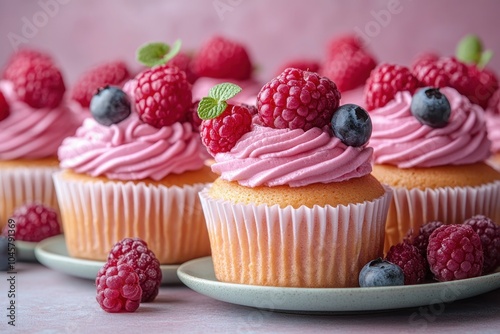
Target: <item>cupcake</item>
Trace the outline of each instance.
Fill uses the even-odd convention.
[[[487,136],[484,110],[452,87],[436,88],[429,87],[419,88],[419,82],[405,67],[385,64],[376,69],[368,81],[367,98],[368,104],[373,108],[369,111],[373,124],[373,131],[369,144],[374,148],[373,161],[373,175],[381,182],[393,187],[394,195],[389,212],[386,227],[385,249],[402,241],[408,234],[417,233],[420,227],[430,221],[440,221],[446,224],[460,223],[476,214],[482,214],[500,222],[500,210],[498,206],[500,199],[500,174],[485,163],[490,155],[491,143]]]
[[[492,153],[490,158],[488,159],[488,163],[496,169],[500,171],[500,89],[495,92],[495,93],[491,99],[488,107],[486,111],[486,120],[488,132],[488,137],[492,143],[491,148]]]
[[[187,80],[185,72],[174,66],[161,65],[162,58],[151,68],[143,71],[124,85],[123,90],[117,87],[108,86],[98,92],[91,100],[90,109],[93,117],[85,119],[74,135],[64,140],[58,151],[62,172],[55,174],[54,178],[68,252],[72,257],[104,261],[109,251],[116,242],[127,237],[138,237],[145,241],[157,257],[161,264],[175,264],[210,254],[209,239],[197,192],[216,178],[205,164],[206,150],[202,144],[198,130],[189,120],[192,106],[191,86]]]
[[[365,145],[371,130],[369,117],[361,107],[351,105],[339,107],[340,94],[332,81],[315,73],[289,68],[262,88],[258,96],[258,113],[253,115],[244,105],[223,104],[218,113],[207,111],[208,107],[221,105],[217,92],[231,90],[217,85],[208,98],[202,100],[198,111],[202,119],[202,140],[216,160],[210,168],[220,176],[200,193],[210,239],[215,273],[218,281],[253,285],[326,288],[358,286],[358,275],[365,262],[382,255],[386,214],[391,196],[390,188],[385,188],[370,174],[372,149]],[[285,100],[290,102],[287,109],[280,103]]]
[[[256,97],[262,85],[254,76],[253,70],[254,70],[252,61],[246,47],[242,44],[236,41],[220,36],[216,35],[205,42],[194,56],[192,62],[192,69],[197,78],[193,85],[193,100],[199,100],[208,95],[211,88],[218,84],[226,82],[234,83],[242,88],[242,92],[233,98],[235,103],[242,103],[251,105],[255,105],[256,101]]]
[[[23,50],[18,53],[14,54],[5,69],[0,84],[0,159],[0,229],[6,224],[8,219],[13,213],[15,208],[31,202],[38,202],[50,207],[58,212],[57,200],[51,177],[52,173],[58,170],[57,149],[65,137],[73,134],[77,126],[76,120],[63,101],[65,86],[61,73],[53,61],[48,55],[32,50]]]

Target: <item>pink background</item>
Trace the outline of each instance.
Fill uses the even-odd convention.
[[[496,72],[500,73],[500,45],[498,36],[500,24],[500,1],[492,0],[384,0],[362,1],[320,0],[301,1],[297,0],[140,0],[50,0],[22,1],[0,0],[0,35],[2,39],[0,54],[0,64],[4,64],[13,49],[9,37],[15,36],[27,37],[21,45],[43,49],[52,53],[63,69],[67,81],[70,85],[79,74],[90,66],[106,60],[122,58],[136,68],[135,51],[138,46],[148,41],[164,41],[171,42],[180,37],[186,50],[194,50],[204,41],[217,32],[245,43],[258,67],[258,77],[268,79],[285,60],[301,56],[323,59],[326,42],[337,34],[358,31],[370,34],[369,47],[380,61],[408,64],[420,51],[434,50],[444,55],[454,54],[456,42],[466,33],[476,33],[482,37],[485,45],[496,53],[490,65]],[[40,25],[23,36],[28,21]],[[385,15],[392,5],[397,13]],[[216,9],[215,3],[224,6],[226,11]]]

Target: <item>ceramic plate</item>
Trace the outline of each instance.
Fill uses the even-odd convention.
[[[98,271],[104,264],[104,262],[80,259],[74,258],[69,256],[66,247],[64,236],[60,235],[43,240],[36,247],[34,253],[39,262],[47,267],[72,276],[95,280]],[[162,284],[175,284],[180,283],[176,273],[179,266],[177,265],[161,265],[162,277]]]
[[[16,250],[16,257],[18,261],[25,261],[34,262],[37,260],[35,256],[34,250],[38,243],[36,242],[31,242],[15,240]]]
[[[200,293],[225,302],[274,311],[301,313],[325,313],[338,312],[342,313],[365,312],[372,312],[415,307],[450,302],[470,297],[500,288],[500,272],[474,278],[449,282],[431,283],[407,286],[380,287],[368,288],[290,288],[247,285],[219,282],[215,277],[211,256],[185,262],[178,268],[178,276],[183,283],[192,289]]]

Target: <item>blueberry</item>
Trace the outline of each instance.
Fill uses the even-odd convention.
[[[99,89],[97,93],[92,97],[90,104],[90,110],[92,115],[97,122],[103,125],[108,126],[116,124],[125,119],[131,114],[131,108],[130,101],[127,95],[119,88],[111,86],[106,86],[106,87]]]
[[[346,104],[339,107],[334,113],[331,122],[332,129],[335,136],[341,140],[346,145],[356,147],[362,146],[368,142],[372,132],[372,122],[366,110],[359,106],[354,104]]]
[[[0,271],[7,271],[9,267],[8,262],[8,239],[4,236],[0,236]]]
[[[447,125],[451,112],[451,107],[449,102],[445,95],[440,92],[438,88],[426,87],[417,91],[413,96],[410,108],[413,115],[423,124],[435,128],[441,128]]]
[[[402,269],[397,265],[385,260],[379,258],[369,262],[364,266],[360,272],[359,277],[359,286],[364,287],[389,286],[404,285],[404,273]]]

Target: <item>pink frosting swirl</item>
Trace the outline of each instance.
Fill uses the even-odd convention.
[[[486,115],[486,119],[488,134],[488,136],[492,143],[491,150],[491,151],[495,153],[500,152],[500,114],[491,112],[487,112]]]
[[[373,130],[369,145],[374,148],[374,163],[395,165],[401,168],[470,164],[486,160],[490,154],[491,143],[487,136],[485,116],[483,108],[470,103],[468,99],[460,94],[453,88],[445,87],[440,90],[448,99],[452,110],[448,125],[442,128],[434,128],[420,123],[412,114],[410,110],[412,95],[408,92],[401,92],[396,95],[394,100],[390,102],[385,106],[374,110],[370,112],[373,125]]]
[[[8,102],[10,107],[10,113],[8,117],[0,122],[0,160],[27,159],[37,159],[57,156],[57,151],[64,138],[73,134],[78,126],[78,122],[74,116],[63,102],[59,107],[53,109],[47,108],[36,109],[19,100],[10,81],[2,80],[0,83],[0,89]]]
[[[254,187],[262,185],[269,186],[288,185],[292,187],[297,187],[317,183],[326,183],[339,182],[369,174],[372,170],[371,165],[372,149],[367,147],[348,147],[337,138],[318,128],[313,128],[307,131],[299,129],[274,129],[258,125],[254,125],[252,130],[244,135],[233,148],[230,152],[215,154],[215,162],[211,169],[225,180],[235,181],[244,186]]]
[[[78,173],[85,173],[95,177],[103,175],[111,179],[124,180],[137,180],[149,178],[159,180],[172,173],[177,174],[192,170],[197,170],[203,167],[205,149],[201,142],[199,134],[193,131],[190,123],[178,123],[158,129],[141,121],[136,113],[132,112],[128,118],[117,124],[106,126],[99,124],[92,118],[87,118],[73,136],[65,139],[58,151],[61,167],[70,169]]]

